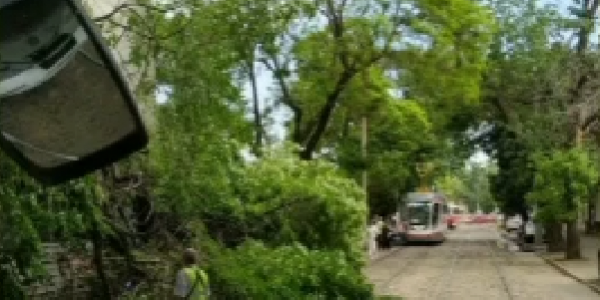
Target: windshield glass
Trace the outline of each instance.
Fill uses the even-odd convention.
[[[428,202],[412,202],[408,204],[408,219],[411,225],[428,225],[429,223],[430,207]]]

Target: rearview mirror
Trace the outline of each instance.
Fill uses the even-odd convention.
[[[35,179],[47,184],[55,184],[79,177],[117,161],[145,147],[148,142],[148,136],[140,117],[131,91],[104,41],[78,0],[0,0],[0,147]]]

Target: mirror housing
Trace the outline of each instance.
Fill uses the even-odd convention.
[[[120,160],[146,147],[149,139],[134,98],[125,78],[102,37],[78,0],[0,0],[0,148],[30,175],[44,184],[57,184],[82,176]]]

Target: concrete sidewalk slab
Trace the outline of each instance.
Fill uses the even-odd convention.
[[[400,250],[402,248],[400,247],[393,247],[389,249],[383,249],[377,250],[377,251],[373,256],[369,256],[368,261],[371,263],[385,258]]]
[[[600,294],[600,285],[598,267],[598,257],[597,252],[600,247],[600,237],[581,235],[581,250],[584,258],[580,260],[564,260],[564,253],[538,253],[547,263],[566,276],[570,277]]]

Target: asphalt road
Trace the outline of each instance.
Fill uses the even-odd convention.
[[[447,242],[436,246],[409,246],[403,247],[390,254],[372,262],[366,269],[366,274],[374,285],[377,294],[401,296],[405,299],[483,300],[572,300],[600,299],[600,295],[571,279],[560,274],[533,253],[513,252],[500,248],[497,241],[499,235],[494,225],[464,225],[449,234]]]

